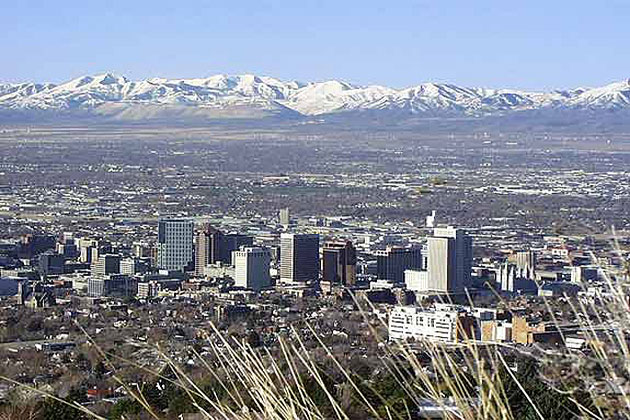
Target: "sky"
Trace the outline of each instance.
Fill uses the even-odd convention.
[[[377,84],[401,88],[429,81],[454,83],[465,86],[496,87],[542,90],[599,85],[630,78],[630,56],[628,52],[630,1],[536,0],[521,1],[447,0],[436,1],[356,0],[288,1],[250,0],[215,1],[165,0],[138,1],[94,0],[2,0],[0,32],[0,81],[62,82],[85,74],[112,72],[133,79],[152,77],[182,78],[207,76],[219,73],[235,74],[252,73],[288,80],[315,81],[338,79],[362,85]]]

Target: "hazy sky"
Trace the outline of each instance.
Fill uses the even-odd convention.
[[[446,81],[468,86],[508,87],[528,89],[564,88],[599,85],[630,77],[630,56],[628,45],[630,38],[630,1],[566,1],[562,0],[494,1],[456,0],[426,1],[343,1],[266,1],[110,0],[56,1],[2,0],[0,28],[0,80],[11,82],[29,80],[59,82],[84,74],[115,72],[133,79],[149,77],[202,77],[218,73],[251,73],[305,81],[337,78],[360,84],[383,84],[395,87],[403,87],[427,81]]]

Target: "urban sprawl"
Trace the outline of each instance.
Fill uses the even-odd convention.
[[[367,367],[364,377],[385,375],[376,368],[383,347],[395,343],[417,352],[416,343],[436,343],[456,354],[465,345],[496,346],[507,361],[517,360],[515,354],[591,354],[593,337],[608,334],[618,326],[598,312],[572,310],[588,301],[604,302],[615,297],[617,282],[627,275],[627,174],[624,155],[568,153],[561,138],[553,149],[538,153],[523,150],[541,139],[476,134],[467,150],[449,136],[420,150],[398,138],[371,139],[349,151],[359,156],[354,162],[343,158],[345,143],[322,142],[311,157],[303,154],[312,137],[287,145],[283,156],[256,158],[256,151],[277,146],[277,138],[254,137],[233,150],[230,141],[216,143],[140,140],[124,152],[110,150],[112,139],[87,140],[80,155],[73,140],[49,143],[34,131],[7,130],[2,135],[22,139],[9,145],[0,164],[0,227],[0,370],[5,381],[0,384],[0,397],[6,401],[19,392],[36,396],[34,389],[66,398],[70,395],[86,407],[115,407],[130,398],[130,390],[112,379],[114,373],[138,387],[149,382],[164,394],[164,385],[149,379],[143,369],[159,371],[173,361],[193,377],[208,368],[200,360],[225,347],[224,335],[282,359],[285,340],[313,349],[318,342],[349,366]],[[594,377],[589,385],[592,395],[622,395],[626,386]],[[416,402],[421,416],[439,418],[452,408],[446,394],[442,404]],[[308,160],[308,173],[289,170],[301,158]],[[230,170],[216,168],[217,160],[232,162]],[[432,375],[437,370],[429,358],[424,366]],[[580,145],[601,141],[590,138]]]

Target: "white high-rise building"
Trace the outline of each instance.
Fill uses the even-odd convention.
[[[259,247],[242,247],[240,250],[232,252],[232,257],[235,267],[235,282],[236,286],[252,289],[258,291],[271,286],[270,268],[271,254],[270,249]]]
[[[189,219],[183,219],[165,218],[158,221],[157,267],[162,269],[183,271],[193,260],[193,249],[194,221]]]
[[[455,261],[454,240],[450,238],[433,237],[429,237],[427,241],[428,252],[427,261],[428,287],[429,291],[444,292],[455,290]]]
[[[291,222],[290,213],[290,212],[289,208],[284,208],[279,210],[279,223],[284,226],[289,226]]]
[[[120,273],[121,257],[118,255],[106,254],[108,255],[101,255],[91,266],[91,271],[93,276],[103,276],[111,274],[116,274]]]
[[[507,261],[498,269],[498,275],[500,282],[501,287],[501,291],[508,292],[515,292],[516,269],[513,265],[509,265]]]
[[[427,271],[415,270],[405,270],[404,274],[406,289],[410,291],[417,292],[426,292],[429,288],[428,274]]]
[[[518,251],[516,254],[516,266],[518,271],[519,277],[530,279],[535,278],[535,274],[536,260],[534,251],[529,250],[527,251]]]
[[[120,273],[123,274],[130,275],[132,276],[136,274],[136,260],[133,258],[126,258],[120,260]]]
[[[280,261],[280,281],[285,284],[314,282],[319,279],[319,235],[315,234],[302,234],[282,233],[281,238]]]
[[[433,236],[428,238],[427,246],[428,250],[427,265],[429,289],[433,291],[444,292],[460,292],[470,285],[471,279],[472,255],[472,238],[463,231],[450,226],[444,227],[435,227]]]

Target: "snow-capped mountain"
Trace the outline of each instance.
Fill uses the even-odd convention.
[[[571,107],[583,107],[613,109],[626,108],[630,107],[630,79],[614,83],[598,88],[577,90],[578,94],[573,96],[567,101],[567,105]]]
[[[0,84],[0,112],[84,113],[126,119],[137,119],[169,116],[225,117],[230,116],[257,117],[275,115],[308,116],[357,112],[392,112],[420,116],[460,115],[467,116],[501,115],[528,110],[609,110],[630,109],[630,79],[595,88],[580,88],[566,91],[528,92],[505,89],[468,88],[449,84],[427,83],[404,89],[396,89],[380,86],[358,86],[335,80],[320,82],[302,83],[252,75],[217,75],[206,78],[190,79],[167,79],[155,78],[137,81],[110,74],[83,76],[58,85],[30,83],[12,84]]]

